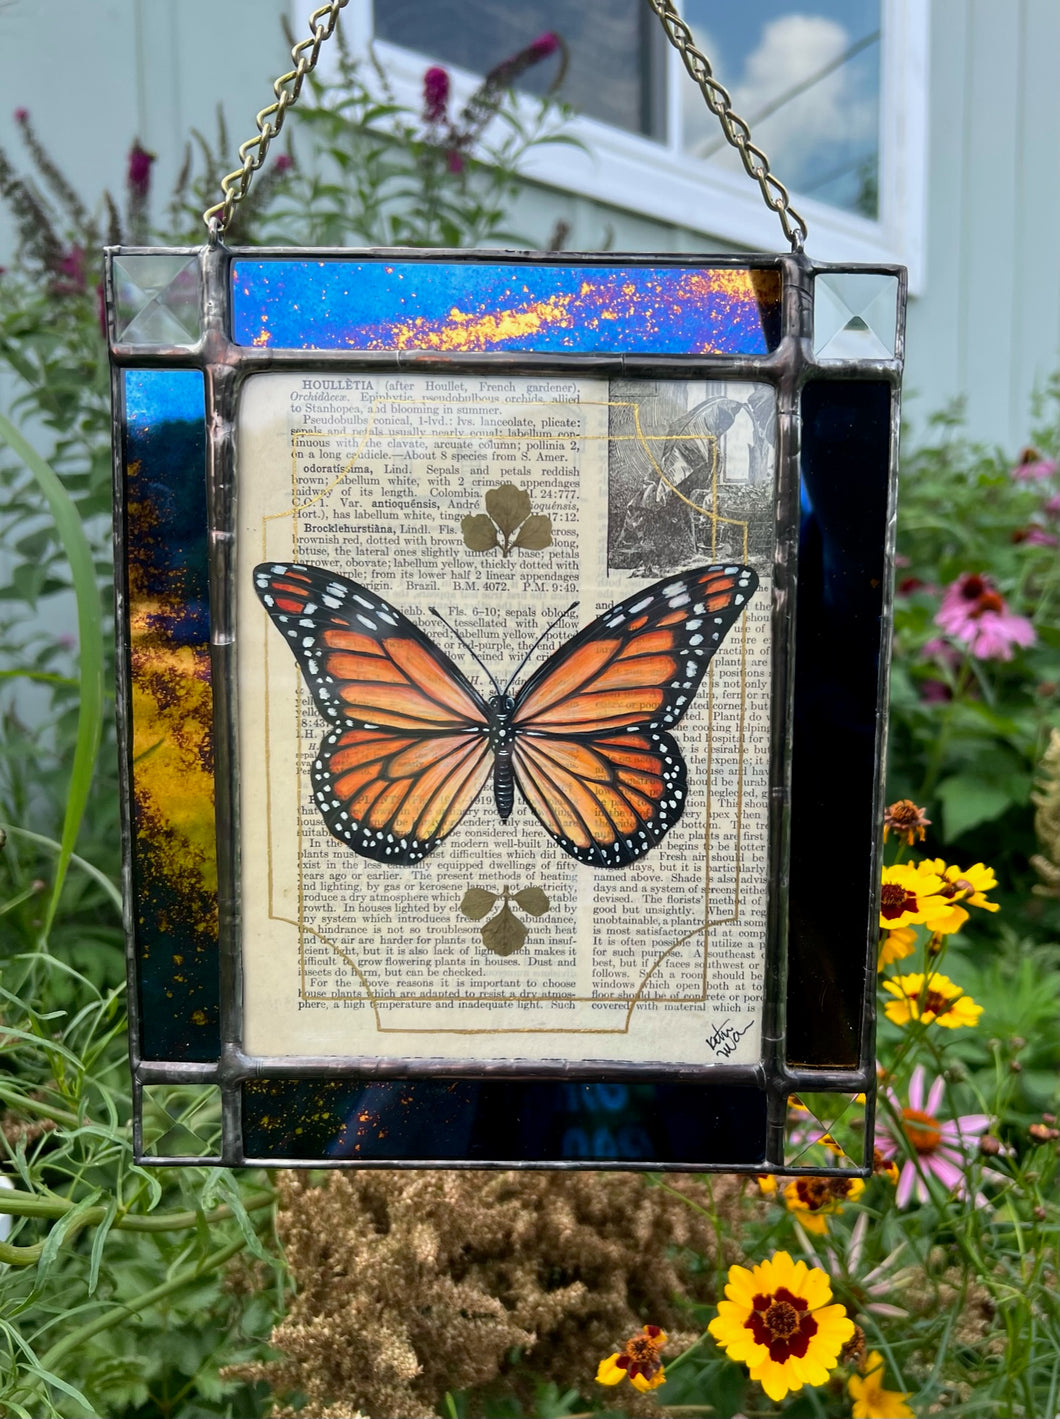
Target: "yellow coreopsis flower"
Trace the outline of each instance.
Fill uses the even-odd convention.
[[[954,865],[947,865],[942,858],[920,862],[919,867],[942,876],[955,893],[955,900],[993,912],[1000,910],[999,904],[989,901],[985,894],[997,887],[997,879],[993,870],[980,863],[964,870]]]
[[[920,871],[917,866],[898,864],[883,869],[880,905],[880,929],[890,930],[922,923],[933,929],[935,921],[944,917],[950,912],[952,902],[943,894],[949,886],[941,874]]]
[[[906,926],[887,931],[883,936],[878,957],[878,971],[882,971],[887,966],[913,953],[916,945],[916,933],[914,927]]]
[[[845,1201],[856,1201],[864,1190],[864,1180],[854,1177],[800,1177],[789,1183],[784,1189],[785,1204],[790,1211],[797,1213],[799,1222],[809,1232],[820,1236],[827,1233],[827,1217],[841,1212]]]
[[[600,1362],[596,1376],[597,1382],[609,1386],[618,1384],[626,1377],[638,1391],[647,1392],[665,1383],[665,1371],[660,1359],[660,1351],[667,1341],[667,1334],[655,1325],[644,1325],[640,1333],[627,1340],[620,1351],[613,1354]]]
[[[884,980],[883,988],[897,998],[885,1004],[885,1014],[894,1024],[903,1025],[918,1019],[926,1024],[934,1022],[945,1028],[973,1027],[977,1025],[984,1007],[980,1006],[957,985],[944,975],[936,974],[927,977],[922,973],[913,973]]]
[[[883,1389],[883,1359],[880,1352],[871,1351],[865,1362],[863,1375],[852,1375],[848,1381],[848,1391],[854,1402],[852,1409],[853,1419],[914,1419],[913,1412],[904,1401],[910,1397],[908,1393]]]
[[[829,1278],[824,1271],[793,1260],[787,1252],[781,1251],[750,1269],[735,1265],[729,1269],[725,1295],[707,1329],[732,1360],[748,1365],[751,1379],[760,1383],[769,1397],[776,1402],[805,1385],[825,1385],[855,1327],[842,1305],[833,1304]]]
[[[959,904],[962,899],[961,893],[945,875],[945,862],[941,859],[923,860],[916,865],[916,869],[925,879],[934,883],[938,878],[942,878],[942,887],[934,890],[939,901],[946,904],[947,910],[934,915],[929,923],[932,932],[940,934],[951,934],[957,932],[969,918],[969,913]]]

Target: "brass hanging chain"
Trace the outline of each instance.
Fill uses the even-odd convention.
[[[672,0],[647,0],[663,27],[669,41],[679,51],[686,70],[699,87],[709,108],[719,119],[726,141],[738,149],[746,172],[758,182],[765,204],[777,214],[786,237],[795,251],[801,250],[809,232],[805,220],[791,205],[787,188],[770,172],[768,156],[751,141],[748,124],[733,111],[729,92],[714,78],[711,63],[693,41],[690,30],[677,11]],[[222,178],[223,200],[203,212],[203,219],[213,235],[218,235],[230,224],[236,204],[246,196],[254,173],[262,165],[272,140],[281,130],[287,110],[298,100],[305,76],[315,68],[322,44],[334,33],[340,12],[350,0],[331,0],[314,11],[310,18],[311,37],[294,46],[290,54],[295,67],[275,81],[273,90],[277,100],[256,115],[257,134],[239,147],[240,167]]]
[[[805,220],[791,205],[787,189],[770,171],[767,155],[751,141],[748,124],[732,110],[730,93],[714,78],[710,61],[694,43],[689,29],[678,13],[672,0],[646,0],[663,27],[669,41],[679,52],[687,72],[698,86],[708,107],[720,121],[726,141],[739,151],[746,173],[757,181],[766,205],[776,213],[793,251],[801,251],[809,232]]]
[[[311,13],[310,20],[311,36],[294,46],[291,52],[294,68],[276,80],[273,86],[276,101],[259,112],[256,117],[257,135],[244,142],[239,149],[241,167],[222,178],[223,200],[204,211],[203,218],[212,235],[218,235],[230,224],[235,207],[247,194],[254,172],[262,166],[272,139],[280,133],[287,110],[297,102],[305,78],[316,66],[322,44],[332,35],[337,25],[340,11],[346,7],[348,0],[332,0]]]

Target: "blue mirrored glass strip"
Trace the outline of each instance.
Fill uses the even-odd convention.
[[[762,355],[776,348],[780,340],[781,280],[778,270],[725,267],[550,265],[468,262],[239,259],[233,265],[233,338],[237,344],[268,349],[339,349],[354,352],[522,353],[700,355]]]
[[[217,951],[217,876],[214,811],[213,746],[205,465],[204,378],[198,370],[132,370],[125,372],[124,517],[130,702],[131,808],[136,951],[141,1008],[141,1054],[149,1059],[210,1061],[219,1054],[219,989]]]
[[[736,1086],[652,1083],[508,1081],[261,1079],[242,1086],[245,1157],[332,1161],[518,1161],[567,1164],[573,1163],[754,1166],[765,1158],[766,1097],[757,1089]]]

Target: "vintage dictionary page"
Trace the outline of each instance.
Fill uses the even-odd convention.
[[[430,374],[283,374],[253,375],[244,387],[238,431],[238,653],[245,1048],[252,1055],[742,1063],[759,1059],[767,901],[771,586],[776,455],[776,394],[767,384],[731,381],[644,381]],[[514,812],[502,822],[489,782],[455,830],[422,863],[402,866],[365,859],[331,835],[311,796],[309,773],[327,726],[285,641],[254,592],[252,571],[259,562],[307,564],[359,583],[394,606],[429,635],[486,699],[497,692],[456,635],[470,646],[503,688],[543,631],[560,618],[513,683],[513,695],[539,665],[602,611],[671,574],[715,563],[753,565],[761,583],[719,647],[691,707],[672,732],[689,766],[686,811],[662,842],[636,862],[617,870],[585,866],[560,850],[516,791]],[[520,533],[491,524],[487,510],[507,486],[500,503],[531,516]]]

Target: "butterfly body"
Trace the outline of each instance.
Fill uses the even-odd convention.
[[[489,745],[494,755],[493,780],[494,797],[500,818],[505,821],[510,817],[514,804],[515,785],[514,780],[513,755],[515,740],[515,730],[512,722],[516,707],[516,699],[506,693],[490,697],[487,703],[490,712],[489,731]]]
[[[512,816],[516,789],[560,849],[589,866],[625,867],[655,847],[685,811],[688,773],[679,746],[669,731],[685,716],[714,653],[757,587],[757,576],[749,567],[718,565],[677,574],[635,593],[584,628],[544,661],[521,688],[485,698],[423,630],[371,590],[324,568],[270,562],[254,568],[255,589],[278,631],[285,637],[328,728],[310,774],[314,799],[330,832],[360,855],[402,867],[419,863],[456,827],[490,779],[499,819]]]

